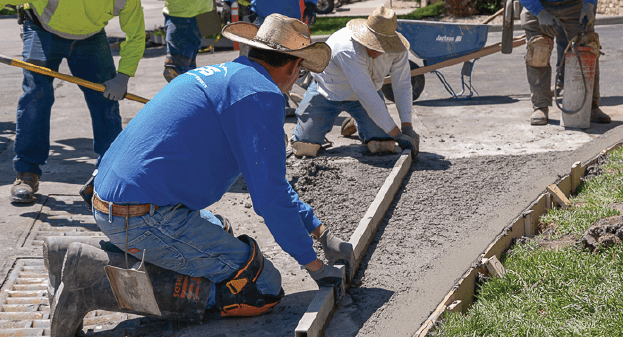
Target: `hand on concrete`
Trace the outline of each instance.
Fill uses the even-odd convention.
[[[587,26],[590,26],[594,24],[595,20],[595,5],[591,3],[588,2],[584,3],[584,4],[580,14],[580,18],[579,19],[581,25],[585,18],[586,20],[587,18]]]
[[[322,266],[318,270],[314,271],[308,270],[309,274],[319,287],[333,287],[334,291],[335,298],[335,302],[338,303],[343,299],[345,292],[345,285],[341,270],[335,267],[327,265],[321,262]]]
[[[303,14],[303,21],[309,26],[313,25],[316,21],[316,5],[311,2],[305,2],[305,8]]]
[[[550,13],[543,9],[537,16],[538,21],[542,31],[547,35],[552,38],[557,35],[557,29],[556,25],[561,24],[558,18]]]
[[[117,73],[117,74],[114,78],[103,83],[107,87],[103,94],[107,98],[113,100],[119,100],[123,99],[127,91],[127,84],[129,80],[129,76],[125,74],[121,73]]]
[[[412,151],[412,155],[415,156],[418,154],[419,150],[419,136],[415,138],[410,137],[406,134],[400,133],[394,137],[395,140],[398,144],[402,150],[410,149]]]
[[[229,2],[222,1],[221,3],[223,7],[221,14],[221,20],[223,24],[226,24],[231,21],[231,3]]]
[[[410,125],[403,125],[401,128],[401,132],[406,135],[413,139],[417,139],[418,145],[419,143],[419,135],[414,131],[412,126]]]
[[[352,244],[345,242],[333,235],[332,231],[326,229],[318,239],[322,246],[325,256],[329,263],[329,265],[333,265],[337,263],[346,265],[346,274],[349,281],[352,277],[351,274],[355,267],[355,258]]]

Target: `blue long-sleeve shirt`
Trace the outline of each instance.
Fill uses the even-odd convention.
[[[301,201],[286,179],[286,160],[283,125],[285,117],[285,102],[279,88],[262,66],[243,56],[231,62],[199,68],[179,76],[159,92],[132,120],[113,143],[102,159],[95,181],[95,190],[101,199],[116,203],[138,202],[155,204],[160,206],[182,204],[193,210],[203,209],[221,199],[241,173],[246,183],[257,214],[263,217],[268,228],[278,244],[303,266],[317,259],[309,234],[320,225],[310,206]]]
[[[544,9],[543,5],[542,5],[540,0],[520,0],[521,4],[531,13],[536,16]],[[584,3],[591,3],[595,5],[596,5],[597,1],[598,0],[584,0]],[[566,1],[568,0],[548,0],[548,2],[553,2]]]

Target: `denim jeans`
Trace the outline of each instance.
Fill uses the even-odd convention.
[[[302,101],[296,111],[297,121],[297,125],[293,134],[293,142],[299,141],[308,143],[323,144],[325,136],[332,128],[335,120],[342,111],[347,112],[356,120],[359,136],[363,143],[367,143],[371,140],[383,140],[392,139],[392,137],[384,131],[369,117],[368,113],[359,101],[330,101],[320,94],[317,89],[317,82],[313,81],[307,90]],[[382,92],[379,89],[378,94],[383,98]]]
[[[84,40],[70,40],[48,32],[26,19],[23,25],[23,60],[30,63],[57,71],[63,58],[66,58],[70,71],[75,76],[96,83],[102,83],[116,76],[116,70],[105,32],[102,31]],[[51,109],[54,102],[53,77],[35,73],[27,70],[23,70],[24,77],[22,87],[24,92],[19,99],[17,109],[14,168],[18,173],[30,172],[42,175],[40,165],[44,165],[49,155],[50,143],[50,127]],[[99,156],[97,163],[122,129],[118,102],[104,97],[102,93],[79,86],[83,93],[91,116],[94,138],[94,150]]]
[[[196,68],[196,58],[201,45],[202,37],[198,27],[197,22],[195,17],[188,18],[176,17],[164,15],[165,19],[166,34],[167,54],[173,56],[174,65],[183,73]]]
[[[128,252],[139,259],[145,254],[145,260],[160,267],[193,277],[205,277],[215,283],[219,283],[232,275],[245,263],[251,253],[249,246],[231,235],[223,229],[223,224],[208,210],[191,210],[181,204],[161,207],[143,216],[129,218],[127,237]],[[126,240],[125,218],[109,215],[94,209],[93,213],[98,226],[114,245],[125,251]],[[264,259],[264,268],[257,280],[256,285],[260,293],[267,295],[278,295],[281,288],[281,275],[269,260]],[[215,288],[213,284],[207,308],[215,305]]]

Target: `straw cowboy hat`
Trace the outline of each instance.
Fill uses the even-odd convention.
[[[302,66],[312,72],[319,73],[323,71],[329,63],[331,55],[330,47],[325,42],[320,42],[312,43],[308,26],[299,20],[295,19],[279,14],[270,14],[259,28],[253,24],[245,22],[240,22],[232,23],[224,27],[222,33],[225,37],[233,41],[243,43],[255,48],[276,51],[302,58]]]
[[[348,22],[347,26],[351,31],[354,39],[368,48],[376,51],[389,53],[394,52],[401,52],[409,49],[410,44],[402,34],[396,32],[397,22],[397,17],[394,11],[381,6],[375,9],[373,13],[367,19],[354,19]]]

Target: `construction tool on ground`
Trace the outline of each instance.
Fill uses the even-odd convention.
[[[73,83],[96,91],[103,92],[106,90],[106,86],[102,84],[92,82],[73,76],[60,73],[44,67],[39,66],[26,62],[10,58],[0,54],[0,62],[8,65],[23,68],[30,71],[49,76]],[[149,100],[133,94],[126,93],[124,97],[131,100],[143,103],[147,103]]]

